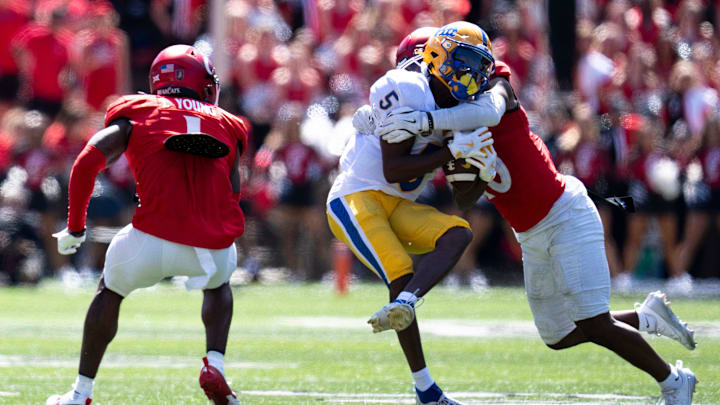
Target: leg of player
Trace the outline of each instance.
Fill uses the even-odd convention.
[[[239,404],[237,396],[230,388],[225,379],[224,362],[224,357],[233,310],[233,295],[227,282],[216,288],[203,290],[202,318],[206,332],[206,344],[207,356],[203,359],[204,365],[201,370],[199,381],[201,386],[209,399],[216,405]]]
[[[445,395],[442,390],[435,382],[430,373],[425,361],[417,320],[414,316],[412,321],[408,327],[400,331],[396,331],[398,339],[411,371],[415,386],[416,400],[418,404],[429,405],[439,404],[450,405],[461,405],[460,403]],[[409,274],[397,279],[390,283],[389,288],[389,294],[390,302],[393,302],[404,289],[413,276]]]
[[[649,294],[642,304],[636,302],[634,310],[622,310],[609,312],[612,318],[625,324],[641,332],[667,337],[677,341],[690,350],[694,350],[696,346],[694,338],[694,331],[688,327],[687,323],[680,320],[671,309],[664,293],[657,291]],[[548,346],[557,350],[568,348],[589,341],[580,328],[577,328],[559,342]]]
[[[436,241],[434,250],[424,255],[415,267],[413,277],[403,283],[403,288],[390,303],[382,308],[371,317],[369,323],[373,326],[374,332],[378,332],[389,329],[401,331],[408,327],[414,319],[414,307],[419,298],[424,296],[433,286],[443,279],[456,263],[472,239],[472,233],[469,228],[461,227],[452,227],[443,233]]]
[[[682,367],[682,361],[678,361],[675,367],[664,361],[640,335],[639,333],[628,325],[613,319],[608,312],[594,317],[576,322],[577,326],[592,342],[607,348],[611,350],[630,363],[651,375],[659,383],[666,405],[690,405],[697,380],[694,374],[688,369]]]
[[[105,350],[116,334],[120,307],[123,297],[105,287],[104,277],[101,277],[96,295],[90,305],[85,319],[78,376],[72,390],[61,396],[55,395],[47,398],[46,405],[87,405],[91,403],[94,381],[96,375]]]
[[[465,250],[472,240],[473,235],[470,229],[462,227],[455,227],[450,229],[437,240],[435,250],[427,254],[417,263],[414,276],[406,285],[403,292],[412,293],[418,297],[422,297],[444,278],[457,262]]]

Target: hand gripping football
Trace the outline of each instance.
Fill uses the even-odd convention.
[[[212,158],[220,158],[226,156],[229,152],[229,148],[226,144],[214,137],[204,133],[197,132],[195,133],[188,133],[173,135],[164,140],[164,144],[165,148],[172,151],[190,154],[203,157]]]

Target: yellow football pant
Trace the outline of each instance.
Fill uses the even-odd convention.
[[[410,254],[423,254],[434,250],[437,239],[453,227],[462,227],[469,228],[469,224],[460,217],[441,213],[435,208],[373,190],[354,193],[331,200],[327,206],[327,211],[329,226],[334,235],[351,249],[359,260],[375,273],[387,284],[402,276],[413,272]]]

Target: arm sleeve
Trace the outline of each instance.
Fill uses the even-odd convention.
[[[87,144],[76,160],[72,168],[69,182],[68,197],[69,201],[68,210],[68,230],[71,232],[78,232],[85,229],[87,210],[91,196],[94,187],[95,179],[100,171],[104,169],[106,165],[106,158],[104,154],[93,145]]]
[[[435,129],[464,131],[471,130],[481,127],[490,127],[498,125],[505,111],[506,105],[504,98],[492,92],[488,92],[483,94],[476,100],[470,102],[462,103],[454,107],[431,111]]]

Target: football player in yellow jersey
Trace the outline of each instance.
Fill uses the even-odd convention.
[[[394,328],[412,373],[418,404],[460,404],[445,395],[432,378],[426,365],[414,310],[414,304],[451,270],[472,238],[468,223],[460,217],[443,214],[432,207],[416,203],[415,200],[435,169],[456,158],[475,158],[480,171],[479,176],[485,183],[495,176],[495,157],[491,134],[484,128],[463,127],[462,120],[448,119],[448,110],[437,110],[438,107],[452,107],[459,102],[448,89],[424,73],[409,71],[422,59],[415,53],[436,30],[415,31],[404,40],[398,50],[397,66],[405,68],[391,70],[371,87],[371,106],[360,110],[358,123],[362,123],[370,115],[380,123],[388,116],[410,109],[430,111],[419,124],[417,133],[398,143],[381,142],[371,128],[362,129],[348,142],[340,160],[341,172],[334,183],[327,200],[328,221],[333,234],[347,245],[361,261],[388,285],[391,301],[369,319],[375,333]],[[485,63],[468,71],[491,71],[494,64],[487,35],[474,24],[458,23],[467,37],[463,47]],[[471,73],[472,78],[459,79],[459,85],[467,93],[464,101],[492,103],[481,94],[488,78]],[[414,267],[409,254],[425,254]],[[444,133],[454,131],[452,139],[445,145]],[[456,196],[456,201],[462,205],[462,196]]]

